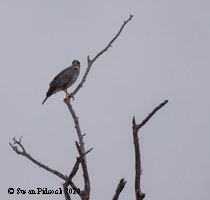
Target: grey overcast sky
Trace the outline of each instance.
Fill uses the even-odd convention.
[[[78,155],[75,145],[77,138],[72,118],[63,100],[65,96],[64,91],[50,97],[45,104],[41,105],[48,89],[49,82],[63,69],[69,66],[75,58],[81,62],[80,76],[77,81],[68,91],[72,92],[82,78],[87,66],[87,56],[93,57],[106,46],[115,35],[124,21],[128,19],[130,14],[134,15],[112,47],[97,60],[92,67],[83,88],[77,93],[72,104],[79,118],[82,132],[88,134],[84,137],[86,150],[94,147],[93,151],[87,155],[88,166],[91,183],[91,199],[112,199],[119,180],[124,177],[127,183],[120,196],[120,200],[135,199],[134,192],[134,150],[132,138],[132,117],[136,115],[136,120],[139,124],[157,105],[166,99],[170,102],[159,111],[139,132],[143,172],[141,184],[142,191],[146,193],[146,199],[153,200],[174,200],[181,199],[188,200],[209,199],[210,183],[210,125],[209,121],[210,105],[209,87],[210,83],[210,2],[198,0],[143,0],[139,1],[111,0],[104,1],[88,0],[73,1],[67,0],[58,1],[54,0],[1,0],[0,13],[0,51],[1,117],[0,156],[1,160],[0,181],[0,189],[1,199],[31,200],[36,199],[42,200],[46,199],[57,200],[64,199],[64,195],[17,194],[17,188],[28,191],[33,189],[44,188],[55,190],[62,187],[63,180],[37,166],[27,159],[16,154],[8,144],[15,135],[18,139],[23,136],[22,142],[28,153],[36,159],[48,166],[68,175]],[[73,180],[82,190],[83,186],[82,174],[80,170],[78,174]],[[8,188],[14,188],[14,194],[8,194]],[[76,195],[72,195],[72,199],[79,199]]]

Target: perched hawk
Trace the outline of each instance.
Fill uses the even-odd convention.
[[[69,99],[70,96],[72,96],[72,94],[70,94],[67,92],[67,88],[68,88],[76,81],[80,71],[80,62],[76,60],[75,59],[72,63],[72,65],[61,71],[51,82],[49,86],[49,89],[47,93],[46,92],[46,97],[42,103],[43,105],[47,98],[49,97],[53,94],[59,91],[63,90],[66,94],[66,99]]]

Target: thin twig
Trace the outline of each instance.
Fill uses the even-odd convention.
[[[78,189],[76,185],[72,182],[72,179],[76,174],[79,168],[79,164],[81,163],[80,160],[81,159],[77,157],[76,163],[75,164],[70,174],[69,175],[67,181],[63,184],[67,184],[66,185],[67,188],[69,184],[74,190],[75,190],[79,196],[81,196],[80,193],[77,192],[78,190],[76,189]]]
[[[158,106],[144,119],[141,123],[137,125],[137,129],[139,129],[144,125],[145,125],[150,118],[161,108],[167,103],[168,103],[168,100],[166,100]]]
[[[89,150],[85,152],[85,155],[89,153],[89,152],[93,150],[93,148],[89,149]]]
[[[127,182],[123,180],[125,179],[121,179],[115,192],[115,194],[112,200],[117,200],[126,183]]]
[[[74,177],[78,170],[79,169],[80,159],[79,160],[78,156],[75,164],[70,174],[69,175],[68,179],[72,179]]]

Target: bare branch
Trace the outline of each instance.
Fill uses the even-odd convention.
[[[79,142],[76,142],[76,146],[80,156],[80,161],[82,166],[83,172],[84,182],[85,186],[83,191],[81,191],[81,198],[85,200],[85,199],[89,199],[90,191],[90,182],[87,168],[87,164],[85,160],[85,153],[83,153],[81,147],[78,143]]]
[[[133,117],[133,138],[135,153],[135,188],[136,200],[140,200],[144,199],[145,195],[145,193],[142,193],[140,187],[140,180],[141,174],[143,170],[141,168],[140,148],[138,137],[138,131],[142,126],[146,124],[149,119],[161,108],[169,101],[167,100],[166,100],[158,106],[143,120],[141,124],[136,124],[135,117]]]
[[[71,200],[71,198],[68,192],[65,191],[67,191],[68,183],[66,181],[63,185],[63,189],[65,197],[66,200]]]
[[[75,164],[69,176],[68,177],[68,178],[64,184],[63,183],[64,189],[65,192],[69,184],[75,191],[76,191],[79,196],[81,196],[80,192],[79,194],[76,185],[72,182],[72,178],[74,177],[77,172],[79,168],[79,164],[81,163],[81,159],[77,157],[76,163]],[[85,155],[90,152],[93,148],[91,148],[91,149],[85,152]],[[66,200],[68,197],[66,195],[65,194]]]
[[[82,135],[79,123],[78,118],[75,113],[72,106],[68,100],[64,100],[64,101],[69,109],[70,112],[73,118],[75,125],[75,126],[79,140],[79,145],[76,141],[76,146],[78,150],[80,156],[80,160],[82,167],[84,179],[84,191],[83,189],[80,193],[80,197],[83,199],[89,199],[90,193],[90,182],[87,167],[86,156],[85,156],[88,152],[92,151],[90,150],[87,152],[85,152],[84,144],[83,139],[83,135]],[[71,182],[68,184],[70,184],[72,188],[72,186]]]
[[[133,139],[135,151],[135,188],[136,200],[141,200],[144,198],[140,198],[143,194],[145,197],[145,194],[143,193],[141,193],[140,184],[141,169],[141,165],[140,150],[138,138],[138,131],[137,127],[134,116],[133,118]]]
[[[22,144],[21,143],[22,137],[24,136],[21,136],[18,142],[16,139],[16,137],[13,138],[14,143],[13,142],[13,146],[15,144],[17,144],[21,147],[23,152],[25,152],[25,150]],[[10,145],[13,147],[11,144]]]
[[[69,109],[70,112],[73,118],[75,125],[75,126],[79,140],[79,141],[83,155],[85,152],[83,138],[83,136],[80,129],[78,118],[76,115],[75,111],[74,111],[72,106],[68,100],[64,99],[64,101]]]
[[[63,184],[64,192],[66,200],[71,200],[70,196],[69,194],[65,192],[69,184],[77,193],[77,188],[73,182],[71,180],[76,173],[77,172],[80,161],[80,160],[78,157],[77,160],[74,167],[73,167],[72,171],[69,176],[69,177],[64,176],[64,175],[56,170],[54,170],[49,167],[45,165],[40,162],[39,162],[32,157],[31,156],[31,155],[26,152],[25,149],[21,143],[22,136],[18,142],[15,138],[14,136],[13,141],[14,139],[14,144],[18,144],[22,149],[22,151],[18,150],[18,147],[13,145],[10,143],[9,143],[10,145],[17,154],[27,157],[30,160],[39,166],[61,178],[66,182]]]
[[[141,122],[142,123],[137,125],[137,129],[139,129],[144,125],[148,122],[146,121],[150,121],[148,120],[161,108],[167,103],[168,103],[168,100],[166,100],[158,106]]]
[[[128,20],[126,21],[124,21],[124,22],[120,29],[116,35],[109,43],[105,48],[94,57],[91,61],[92,63],[101,55],[111,47],[113,46],[111,46],[114,41],[115,41],[122,31],[124,27],[132,18],[133,17],[135,16],[130,14],[130,16]]]
[[[79,168],[80,160],[77,156],[77,158],[76,162],[68,178],[68,180],[73,178],[77,172]]]
[[[92,60],[91,60],[88,55],[87,60],[88,66],[84,75],[81,81],[77,87],[71,94],[74,95],[76,94],[83,85],[83,84],[86,80],[86,78],[89,72],[91,67],[95,60],[105,52],[111,47],[112,47],[112,44],[117,38],[121,33],[124,27],[134,16],[135,15],[130,15],[129,19],[125,21],[124,22],[120,29],[116,35],[103,50],[96,55]]]
[[[64,184],[67,189],[68,185],[69,185],[77,192],[77,188],[78,188],[72,181],[72,179],[75,175],[77,172],[79,168],[80,160],[80,158],[77,158],[76,162],[71,172],[68,177],[68,178]],[[81,196],[80,193],[77,193],[80,197]]]
[[[89,152],[93,150],[93,148],[89,149],[89,150],[85,152],[85,155],[89,153]]]
[[[32,157],[31,156],[31,155],[26,152],[22,144],[21,143],[21,138],[18,142],[15,138],[12,139],[15,141],[14,144],[18,144],[22,149],[23,151],[18,150],[18,147],[13,145],[10,143],[9,143],[10,145],[16,153],[26,157],[30,160],[36,164],[40,167],[41,167],[50,172],[61,178],[65,180],[68,178],[61,173],[56,170],[54,170],[49,167],[45,165],[40,162],[39,162]]]
[[[78,170],[80,162],[80,160],[81,159],[77,158],[76,162],[73,168],[66,181],[63,185],[64,192],[66,200],[70,200],[71,198],[69,194],[68,195],[68,191],[67,194],[65,193],[67,190],[68,185],[70,185],[74,190],[75,191],[76,191],[79,196],[81,196],[77,189],[78,189],[76,185],[72,182],[72,178],[74,177]]]
[[[127,182],[123,180],[125,179],[121,179],[119,183],[114,196],[112,200],[117,200],[119,196],[119,195],[123,189],[126,183]]]

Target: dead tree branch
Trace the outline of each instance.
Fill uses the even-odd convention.
[[[119,183],[114,196],[112,200],[117,200],[126,183],[127,182],[123,180],[125,179],[121,179]]]
[[[76,94],[83,85],[83,84],[86,80],[86,78],[89,72],[91,67],[95,60],[105,52],[111,47],[112,47],[113,42],[114,42],[121,33],[124,27],[124,26],[135,16],[130,14],[130,16],[128,20],[124,21],[124,22],[120,29],[116,35],[103,50],[98,53],[92,60],[91,60],[88,55],[87,60],[88,66],[84,75],[81,81],[77,87],[71,94],[74,95]]]
[[[66,99],[64,99],[64,101],[66,104],[73,118],[75,125],[75,126],[79,140],[79,143],[81,147],[82,153],[85,154],[84,142],[83,141],[83,136],[81,132],[78,119],[79,119],[76,115],[75,111],[73,109],[72,105],[69,103],[71,102]]]
[[[63,189],[65,197],[66,200],[71,200],[71,198],[68,192],[65,191],[67,191],[68,183],[66,181],[63,185]]]
[[[148,122],[146,121],[150,121],[148,120],[161,108],[169,101],[167,100],[166,100],[158,106],[144,119],[141,123],[137,125],[137,129],[139,129],[144,125]]]
[[[87,164],[85,158],[85,154],[83,154],[81,146],[76,142],[76,146],[80,156],[80,161],[82,166],[83,172],[84,182],[85,186],[83,191],[81,191],[81,195],[82,199],[87,200],[89,199],[90,191],[90,182],[87,168]]]
[[[77,192],[78,190],[77,186],[73,183],[72,179],[74,175],[75,175],[77,171],[79,166],[80,160],[78,157],[77,160],[68,178],[67,176],[66,176],[56,170],[53,169],[43,164],[35,159],[29,154],[26,151],[24,147],[21,143],[22,136],[18,142],[15,138],[14,136],[13,141],[14,139],[14,144],[9,143],[10,145],[17,154],[27,157],[30,160],[39,166],[61,178],[66,182],[63,184],[64,192],[66,200],[71,200],[70,196],[66,191],[65,193],[67,186],[68,188],[68,184],[69,185],[76,191],[79,196],[81,194]],[[21,147],[22,151],[18,150],[18,147],[13,145],[15,145],[15,144],[19,145]]]
[[[68,191],[67,190],[68,185],[70,185],[73,190],[74,188],[74,192],[75,190],[80,197],[81,197],[80,194],[77,189],[78,189],[72,181],[73,176],[74,177],[78,170],[79,169],[80,159],[79,160],[78,156],[75,164],[65,183],[63,183],[63,188],[65,196],[66,200],[71,200],[71,198],[69,194],[67,194],[69,193],[64,191]]]
[[[79,145],[76,141],[76,146],[80,156],[80,162],[82,166],[84,181],[84,190],[80,191],[80,194],[79,194],[82,200],[88,200],[90,195],[90,183],[89,176],[87,168],[86,156],[86,153],[90,152],[92,150],[90,150],[87,152],[85,152],[84,144],[83,139],[83,135],[82,135],[79,123],[78,118],[76,115],[75,111],[74,111],[72,106],[68,100],[64,100],[73,118],[75,125],[75,126],[79,140]],[[71,187],[73,186],[69,183],[71,186]],[[68,182],[67,185],[68,187]]]
[[[145,193],[142,193],[140,187],[140,178],[142,170],[141,167],[140,149],[140,147],[138,137],[138,131],[142,126],[146,124],[151,117],[161,108],[169,101],[167,100],[166,100],[158,106],[143,120],[141,124],[136,124],[135,119],[135,117],[133,117],[133,139],[135,151],[135,188],[136,200],[140,200],[144,199],[145,195]]]
[[[64,180],[65,180],[68,178],[61,173],[56,170],[54,170],[38,161],[34,159],[31,155],[26,152],[22,144],[21,143],[21,138],[18,142],[15,138],[14,136],[13,141],[14,139],[14,144],[12,145],[13,144],[9,143],[10,145],[17,154],[27,157],[27,158],[36,164],[40,167],[41,167],[50,172],[63,179]],[[18,150],[18,147],[13,145],[17,144],[22,148],[22,151]]]
[[[77,156],[77,158],[76,162],[71,172],[68,177],[68,178],[64,184],[62,184],[66,187],[64,188],[67,188],[69,184],[78,194],[79,195],[81,194],[77,192],[77,188],[78,189],[74,183],[73,184],[72,179],[76,174],[79,168],[80,160]]]

